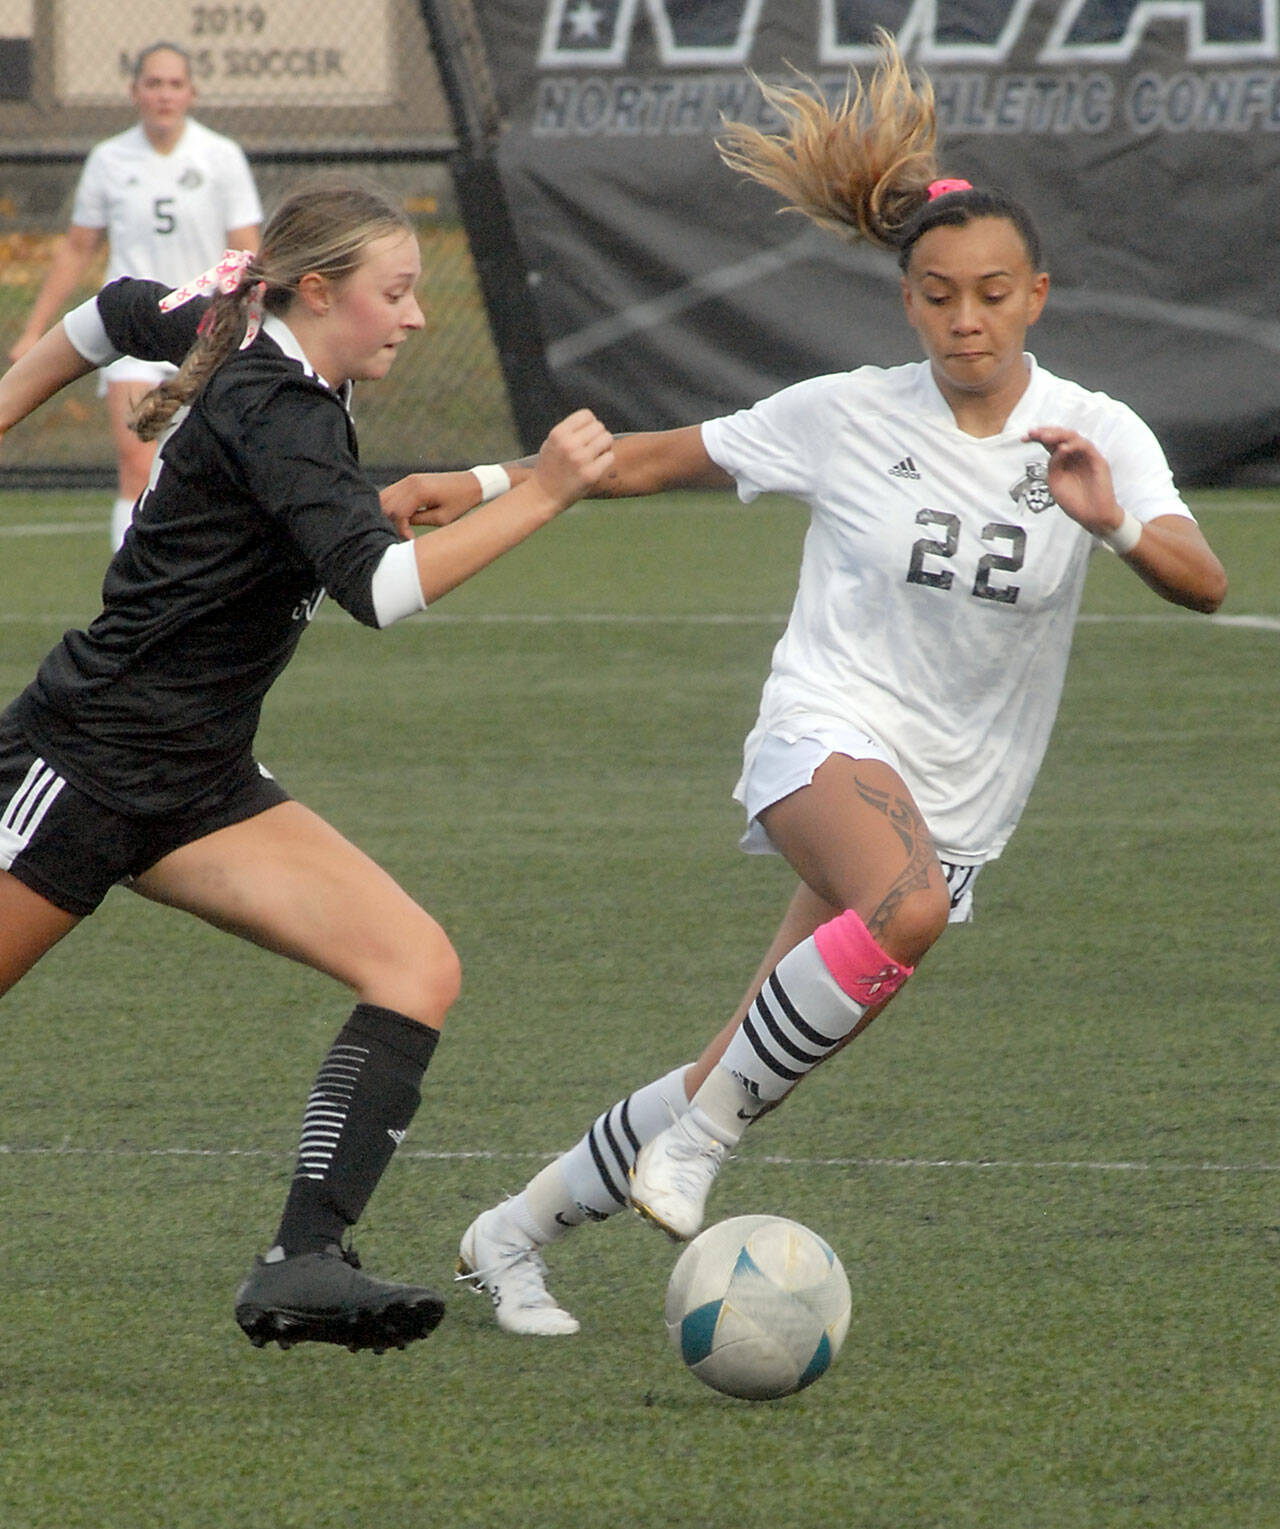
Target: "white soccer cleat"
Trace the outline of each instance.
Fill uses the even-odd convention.
[[[557,1303],[546,1287],[546,1266],[535,1244],[505,1216],[501,1204],[482,1213],[465,1232],[461,1240],[456,1279],[469,1284],[476,1293],[487,1293],[492,1299],[499,1327],[519,1335],[546,1336],[575,1335],[581,1324]]]
[[[676,1241],[689,1241],[702,1227],[707,1198],[718,1172],[728,1154],[728,1147],[699,1127],[685,1114],[647,1143],[639,1153],[630,1177],[630,1198],[633,1209]]]

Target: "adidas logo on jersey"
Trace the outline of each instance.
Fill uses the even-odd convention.
[[[889,469],[889,475],[912,480],[919,480],[921,476],[911,456],[907,456]]]

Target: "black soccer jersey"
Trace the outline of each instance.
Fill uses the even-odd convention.
[[[271,318],[253,344],[226,361],[162,440],[151,483],[140,501],[130,533],[105,573],[102,611],[87,629],[68,631],[9,710],[36,748],[80,789],[111,806],[132,813],[168,812],[197,801],[250,754],[265,692],[285,666],[326,591],[361,622],[374,625],[371,575],[397,537],[358,461],[356,438],[344,399],[312,372],[288,329]],[[204,303],[197,300],[164,315],[157,306],[165,287],[127,278],[105,288],[96,301],[107,335],[120,352],[178,363],[192,343]]]

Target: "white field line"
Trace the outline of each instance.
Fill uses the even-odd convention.
[[[545,626],[757,626],[782,627],[789,618],[785,612],[730,613],[637,613],[615,612],[474,613],[449,614],[430,611],[422,619],[430,623],[460,626],[514,625]],[[1163,612],[1123,614],[1087,613],[1078,616],[1078,625],[1174,624],[1191,627],[1206,624],[1218,627],[1280,632],[1280,616],[1264,614],[1239,614],[1200,616],[1171,610],[1167,614]],[[0,612],[0,623],[51,626],[59,629],[86,624],[86,614]],[[314,619],[321,623],[350,621],[345,612],[321,610]]]
[[[109,512],[105,510],[100,517],[91,521],[41,522],[0,527],[0,536],[25,537],[76,534],[91,532],[107,537],[109,526]]]
[[[1183,1174],[1280,1174],[1280,1163],[1156,1162],[1132,1160],[875,1157],[846,1156],[828,1157],[734,1154],[739,1162],[773,1167],[890,1170]],[[15,1145],[0,1143],[0,1156],[116,1158],[136,1159],[193,1158],[219,1159],[244,1158],[279,1160],[293,1159],[294,1152],[238,1148],[161,1147],[155,1148],[82,1146],[65,1139],[57,1145]],[[406,1148],[397,1153],[397,1161],[456,1163],[475,1161],[512,1162],[549,1162],[559,1154],[551,1152],[476,1150],[436,1151]]]

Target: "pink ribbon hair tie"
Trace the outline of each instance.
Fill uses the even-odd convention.
[[[927,188],[927,195],[930,202],[940,196],[954,192],[973,189],[971,183],[965,179],[955,178],[944,178],[933,181]]]
[[[200,296],[216,294],[231,295],[240,290],[245,272],[255,258],[251,251],[227,249],[214,266],[168,293],[159,303],[160,311],[169,312]],[[262,323],[265,282],[258,282],[248,303],[246,332],[239,348],[244,349],[256,338]]]

